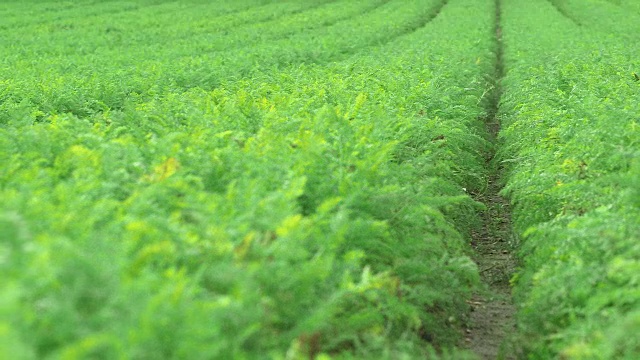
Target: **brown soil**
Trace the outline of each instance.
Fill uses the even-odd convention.
[[[486,190],[481,194],[476,195],[475,199],[485,204],[486,208],[482,215],[484,225],[472,234],[472,245],[475,250],[475,258],[485,290],[474,295],[470,303],[470,312],[464,338],[466,347],[482,359],[516,359],[520,354],[510,336],[515,333],[515,309],[511,295],[510,279],[516,269],[516,259],[510,254],[513,247],[511,213],[508,201],[499,195],[500,188],[498,181],[501,172],[494,160],[497,136],[500,130],[500,122],[498,116],[502,91],[500,83],[504,73],[502,42],[502,32],[500,23],[501,11],[501,0],[495,0],[496,7],[495,36],[495,50],[496,56],[492,90],[489,94],[487,106],[487,115],[485,122],[490,141],[493,143],[493,150],[486,156],[487,164],[490,174]]]
[[[512,255],[510,211],[508,202],[499,195],[495,179],[491,179],[486,194],[477,197],[488,207],[483,216],[484,226],[473,234],[473,246],[476,252],[474,259],[478,265],[482,281],[486,286],[484,291],[476,294],[469,303],[471,311],[469,315],[468,325],[465,331],[465,346],[478,355],[482,359],[515,359],[517,350],[509,342],[509,336],[515,332],[515,307],[512,302],[511,295],[511,289],[509,281],[516,267],[516,262]]]

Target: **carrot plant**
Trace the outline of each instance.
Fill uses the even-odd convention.
[[[635,358],[640,354],[637,339],[630,335],[638,332],[640,310],[638,273],[640,217],[638,195],[640,136],[637,115],[640,109],[636,99],[640,86],[632,74],[640,66],[635,55],[639,46],[628,42],[627,35],[614,29],[637,27],[636,17],[618,17],[619,8],[611,2],[595,1],[587,5],[572,1],[563,2],[564,10],[560,12],[546,1],[504,1],[503,28],[507,75],[503,82],[505,89],[501,110],[503,123],[501,160],[507,169],[505,192],[514,204],[515,227],[522,236],[521,253],[524,267],[514,280],[516,293],[521,307],[519,318],[521,339],[532,358]],[[617,24],[609,30],[602,29],[610,21]]]
[[[3,49],[0,118],[0,151],[7,160],[0,164],[0,220],[2,288],[0,347],[3,355],[26,358],[328,358],[468,357],[454,349],[470,296],[478,284],[477,266],[469,259],[468,235],[478,222],[476,213],[480,206],[467,195],[485,188],[484,154],[489,146],[482,123],[488,71],[493,67],[491,50],[493,3],[467,0],[408,2],[290,2],[221,2],[223,10],[209,3],[155,3],[100,15],[103,3],[64,7],[58,4],[41,4],[40,24],[2,32],[25,41],[13,51]],[[254,41],[250,47],[220,41],[221,51],[198,52],[214,35],[222,38]],[[25,9],[17,5],[14,21],[21,21]],[[176,40],[184,46],[173,48],[166,40]],[[261,40],[249,39],[254,30]],[[218,14],[208,23],[207,13]]]

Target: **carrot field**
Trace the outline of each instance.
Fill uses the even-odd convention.
[[[44,1],[0,1],[0,359],[640,359],[640,156],[640,5],[634,0],[219,0]]]

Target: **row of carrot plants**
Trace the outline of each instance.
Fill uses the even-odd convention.
[[[519,307],[519,338],[530,358],[601,359],[636,359],[640,354],[637,334],[640,330],[640,131],[638,94],[640,90],[638,43],[628,41],[640,22],[640,15],[629,11],[634,2],[592,1],[504,1],[502,14],[506,76],[503,81],[504,93],[501,105],[501,160],[506,170],[505,192],[514,204],[514,222],[517,233],[522,235],[520,247],[523,268],[514,279],[516,296]]]
[[[280,67],[306,63],[321,64],[346,58],[356,53],[388,42],[421,26],[432,17],[443,4],[443,0],[407,2],[395,0],[382,3],[374,1],[363,6],[349,2],[342,2],[344,12],[352,16],[344,18],[335,17],[342,13],[329,4],[300,1],[286,3],[297,11],[284,11],[282,4],[265,5],[267,14],[276,12],[274,25],[265,29],[259,21],[243,26],[237,24],[253,19],[251,10],[216,16],[216,6],[203,4],[193,10],[176,11],[175,3],[141,8],[139,15],[135,9],[116,16],[110,15],[85,20],[80,16],[53,23],[30,36],[17,29],[14,36],[5,36],[12,45],[3,49],[2,67],[13,75],[4,81],[0,117],[26,112],[25,107],[36,108],[45,113],[55,111],[72,112],[80,116],[107,109],[120,109],[130,97],[152,98],[163,92],[195,87],[213,89],[229,79],[249,77],[258,72],[275,71]],[[184,28],[164,25],[176,23],[174,16],[185,16],[183,23],[206,23],[209,31],[199,32],[196,25],[190,29],[197,34],[185,41]],[[308,14],[310,9],[314,15],[307,21],[298,13]],[[40,117],[40,111],[29,113],[35,121]],[[108,70],[98,76],[94,73],[96,68]],[[211,43],[223,44],[224,48],[210,48]],[[255,43],[251,38],[263,38],[263,42]],[[326,23],[317,23],[322,18],[330,20]],[[38,96],[33,96],[33,89],[38,89]],[[158,13],[166,15],[159,19]],[[309,28],[300,27],[315,24]]]
[[[101,52],[99,36],[88,33],[84,47],[73,50],[68,39],[55,33],[33,36],[37,42],[3,60],[0,129],[0,150],[7,161],[0,162],[0,226],[1,248],[0,358],[220,358],[253,359],[438,357],[466,358],[468,354],[454,349],[467,307],[465,301],[478,286],[478,270],[469,257],[468,237],[480,207],[467,194],[482,191],[486,183],[484,155],[490,145],[485,141],[483,95],[490,91],[484,75],[493,69],[492,37],[493,3],[469,0],[415,1],[368,2],[363,15],[238,51],[237,57],[191,54],[192,68],[183,69],[185,54],[166,50],[152,55],[128,49]],[[152,48],[164,39],[137,26],[123,28],[123,36],[150,37],[138,46]],[[68,30],[84,26],[83,13],[102,3],[79,6]],[[216,73],[216,85],[193,78],[194,74]],[[33,53],[54,54],[57,47],[67,51],[35,63]],[[159,28],[189,20],[178,12]],[[145,22],[146,7],[128,14]],[[95,17],[94,24],[105,24],[114,14]],[[199,12],[215,11],[215,5],[202,3]],[[272,3],[245,10],[271,9]],[[346,10],[357,6],[343,1]],[[44,22],[56,24],[55,15]]]

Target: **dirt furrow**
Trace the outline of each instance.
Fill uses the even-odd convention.
[[[563,16],[578,26],[582,26],[582,24],[576,17],[572,15],[567,11],[565,6],[564,3],[560,2],[557,0],[548,0],[555,10]]]
[[[511,213],[508,201],[499,195],[500,185],[499,181],[501,169],[494,159],[497,142],[497,135],[500,130],[500,123],[498,115],[502,91],[500,83],[504,73],[502,45],[502,36],[500,22],[501,8],[501,0],[496,0],[495,31],[495,62],[492,89],[488,95],[486,125],[490,140],[493,144],[492,149],[486,156],[486,164],[489,174],[487,187],[483,193],[475,195],[475,199],[485,204],[486,208],[482,215],[483,226],[472,234],[472,245],[475,250],[474,259],[478,265],[481,277],[485,287],[483,292],[475,294],[469,304],[471,310],[467,327],[465,331],[465,345],[482,359],[515,359],[517,350],[509,341],[509,335],[515,331],[515,307],[512,302],[510,280],[516,266],[515,258],[511,254],[512,246]]]

